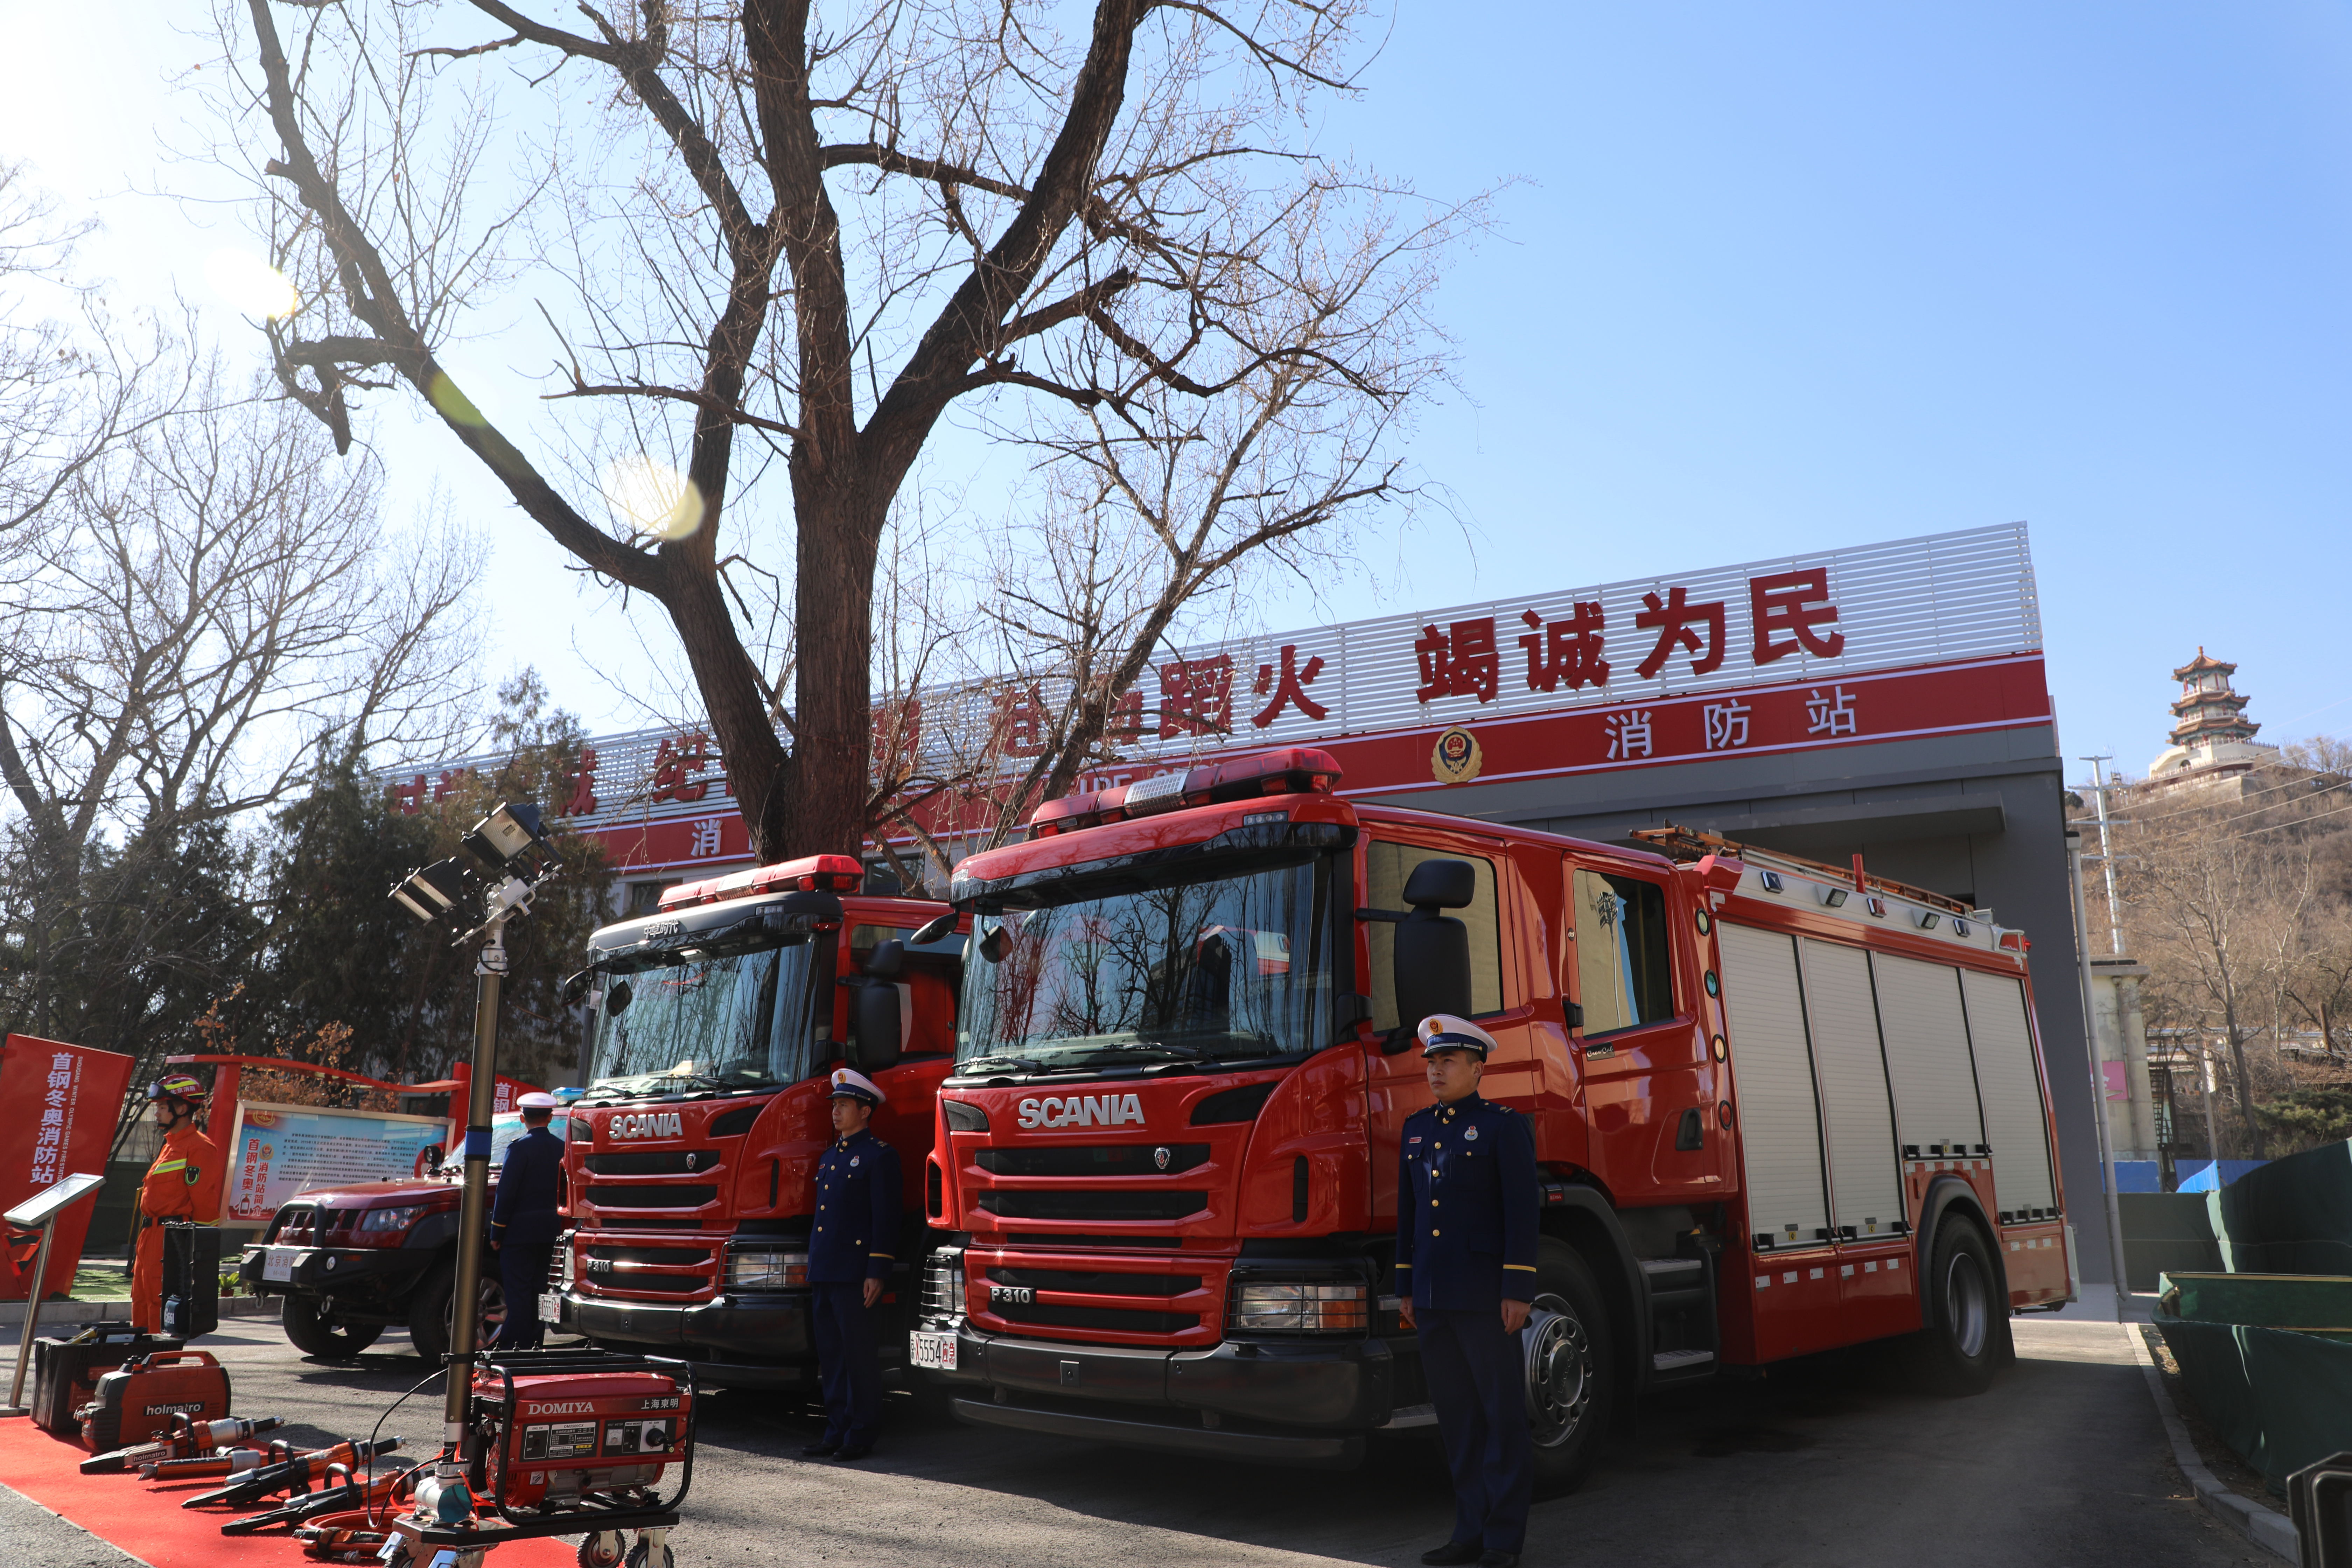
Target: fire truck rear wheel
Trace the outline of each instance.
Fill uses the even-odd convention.
[[[1564,1242],[1546,1237],[1538,1244],[1537,1289],[1528,1325],[1520,1334],[1537,1496],[1550,1495],[1572,1486],[1591,1464],[1612,1419],[1614,1394],[1612,1331],[1598,1286],[1585,1261]]]
[[[1972,1395],[1985,1392],[1990,1385],[2001,1346],[1998,1276],[1981,1230],[1967,1217],[1948,1214],[1937,1226],[1924,1284],[1923,1318],[1926,1325],[1911,1344],[1911,1360],[1919,1381],[1932,1391],[1951,1395]]]
[[[326,1361],[352,1360],[376,1341],[382,1331],[381,1325],[331,1322],[321,1310],[319,1303],[309,1298],[290,1295],[284,1298],[281,1323],[289,1342],[305,1355]]]

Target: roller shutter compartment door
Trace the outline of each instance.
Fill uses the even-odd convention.
[[[2042,1094],[2021,981],[1964,970],[1962,986],[1999,1205],[2004,1210],[2055,1207]]]
[[[1892,1104],[1872,986],[1868,954],[1859,948],[1807,939],[1801,942],[1805,999],[1826,1124],[1833,1223],[1860,1237],[1893,1234],[1905,1214]]]
[[[1872,957],[1880,1028],[1894,1093],[1899,1142],[1927,1158],[1939,1145],[1949,1154],[1970,1155],[1985,1140],[1957,967],[1875,952]]]
[[[1811,1244],[1825,1235],[1829,1223],[1822,1163],[1821,1126],[1793,937],[1726,924],[1718,927],[1724,985],[1751,1232],[1770,1234],[1777,1245]]]

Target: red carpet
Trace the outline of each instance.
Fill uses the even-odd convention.
[[[223,1537],[218,1525],[271,1506],[268,1502],[237,1510],[184,1510],[181,1499],[220,1484],[207,1481],[157,1485],[133,1476],[83,1476],[76,1468],[87,1453],[79,1446],[54,1437],[24,1417],[0,1419],[0,1481],[155,1568],[311,1568],[312,1563],[284,1530],[241,1537]],[[488,1561],[498,1568],[575,1568],[574,1545],[555,1538],[514,1542],[498,1549]]]

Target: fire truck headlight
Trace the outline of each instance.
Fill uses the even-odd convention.
[[[802,1288],[807,1284],[807,1254],[768,1251],[740,1251],[730,1254],[727,1284],[732,1289],[757,1291]]]
[[[396,1207],[380,1207],[364,1211],[357,1227],[362,1234],[378,1235],[405,1231],[425,1211],[424,1205]]]
[[[1235,1285],[1230,1300],[1229,1328],[1244,1331],[1333,1333],[1363,1331],[1369,1324],[1370,1290],[1360,1282],[1278,1282],[1257,1280]]]

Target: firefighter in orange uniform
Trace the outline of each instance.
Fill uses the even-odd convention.
[[[142,1183],[138,1202],[142,1221],[132,1274],[132,1310],[135,1327],[148,1332],[161,1331],[163,1309],[163,1221],[173,1219],[210,1225],[217,1222],[224,1191],[225,1160],[217,1145],[198,1128],[197,1118],[208,1096],[205,1088],[190,1074],[173,1073],[149,1087],[148,1094],[163,1133],[163,1146]]]

